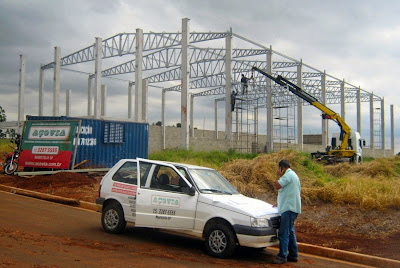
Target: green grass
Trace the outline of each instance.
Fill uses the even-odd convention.
[[[150,154],[148,158],[150,159],[157,160],[186,163],[200,166],[204,166],[216,169],[218,169],[227,163],[236,159],[251,159],[255,158],[258,154],[246,154],[238,153],[233,150],[230,150],[226,152],[217,151],[203,152],[198,152],[190,150],[170,149],[159,152]]]
[[[362,160],[364,162],[370,162],[376,159],[372,157],[363,157]]]

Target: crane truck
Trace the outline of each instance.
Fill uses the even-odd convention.
[[[299,87],[280,75],[275,77],[267,73],[263,70],[255,66],[251,70],[256,71],[284,87],[297,96],[301,98],[313,106],[322,111],[322,118],[332,120],[337,123],[340,129],[340,134],[333,134],[331,145],[327,147],[325,152],[319,152],[311,153],[312,158],[329,164],[333,164],[339,162],[349,162],[360,163],[362,158],[362,147],[365,146],[365,140],[363,140],[358,132],[353,132],[343,119],[336,113],[321,103],[313,96],[304,91]],[[338,144],[338,140],[340,140],[341,144]]]

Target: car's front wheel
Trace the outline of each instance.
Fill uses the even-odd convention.
[[[124,215],[122,207],[117,203],[111,203],[106,206],[103,210],[101,219],[103,228],[106,232],[115,234],[117,233],[121,233],[124,229],[126,225],[126,222],[124,218]]]
[[[207,231],[205,237],[206,241],[205,242],[206,249],[208,254],[215,257],[222,258],[226,258],[230,256],[234,253],[236,246],[236,242],[234,233],[231,228],[223,224],[218,223],[211,226]]]

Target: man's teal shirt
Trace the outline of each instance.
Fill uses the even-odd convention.
[[[287,211],[291,211],[300,214],[301,212],[301,186],[300,181],[297,175],[294,171],[289,168],[285,173],[278,181],[282,188],[278,192],[278,212],[281,214]]]

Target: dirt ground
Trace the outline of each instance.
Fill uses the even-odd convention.
[[[393,259],[400,260],[400,228],[399,223],[400,215],[400,211],[394,210],[390,210],[382,212],[376,211],[361,211],[359,208],[350,206],[337,206],[330,204],[321,203],[321,204],[311,206],[303,205],[303,212],[298,218],[295,226],[297,238],[299,242],[339,249],[376,256]],[[97,196],[102,173],[74,173],[63,172],[52,175],[25,177],[0,175],[0,184],[54,195],[71,198],[94,203]],[[274,204],[276,200],[265,200]]]

